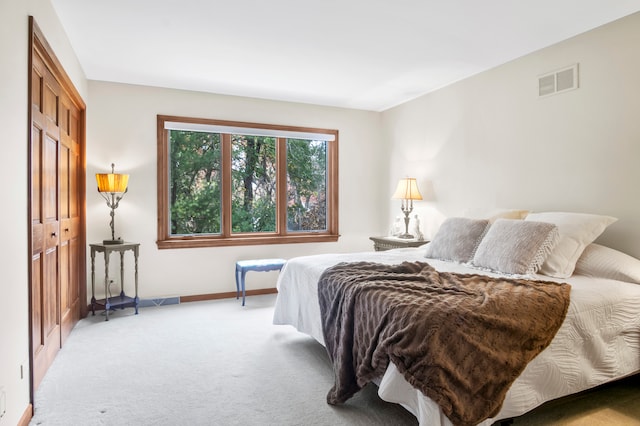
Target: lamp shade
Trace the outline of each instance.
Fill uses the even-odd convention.
[[[112,172],[108,173],[96,174],[96,179],[99,192],[114,193],[122,193],[126,192],[128,184],[129,174],[114,174],[114,166],[112,163]]]
[[[417,200],[421,200],[423,199],[418,189],[417,183],[415,178],[402,178],[399,182],[395,192],[392,197],[394,199]]]

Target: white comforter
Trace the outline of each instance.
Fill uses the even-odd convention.
[[[565,321],[550,345],[530,363],[508,392],[501,411],[495,418],[485,420],[481,425],[489,425],[497,420],[521,415],[546,401],[584,390],[640,371],[640,285],[575,275],[565,281],[572,285],[570,306]],[[317,291],[317,280],[325,269],[340,262],[367,261],[394,264],[404,261],[427,261],[441,271],[465,273],[478,271],[459,264],[423,258],[424,248],[371,252],[319,255],[294,258],[288,261],[279,276],[277,298],[273,324],[288,324],[311,336],[324,345]],[[379,385],[379,395],[383,400],[401,404],[418,418],[420,425],[452,425],[434,402],[412,387],[397,370],[391,362]],[[546,276],[538,275],[530,278],[554,280]]]

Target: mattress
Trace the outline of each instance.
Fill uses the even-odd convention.
[[[565,321],[549,346],[531,361],[509,390],[497,417],[484,420],[481,425],[490,425],[497,420],[519,416],[547,401],[585,390],[636,373],[640,371],[640,285],[626,282],[577,275],[561,280],[535,274],[530,278],[571,283],[571,300]],[[278,293],[273,320],[273,324],[290,325],[324,344],[317,290],[318,279],[325,269],[341,262],[369,261],[395,265],[404,261],[426,261],[440,271],[460,273],[478,273],[478,269],[473,269],[457,263],[426,259],[423,248],[407,248],[378,252],[344,253],[297,257],[288,261],[278,277]],[[400,404],[416,416],[421,426],[452,425],[436,403],[412,387],[397,370],[391,362],[383,377],[378,381],[380,398],[387,401]],[[482,273],[491,276],[500,275],[484,271]]]

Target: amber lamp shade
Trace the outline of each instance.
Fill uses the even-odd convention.
[[[96,179],[98,187],[98,192],[115,193],[122,193],[126,192],[128,185],[129,174],[123,174],[105,173],[103,174],[96,174]]]
[[[128,184],[129,174],[116,174],[114,171],[115,165],[111,163],[112,173],[100,173],[96,174],[96,180],[99,192],[105,200],[110,210],[110,217],[111,239],[103,240],[103,244],[120,244],[124,241],[120,238],[116,239],[115,236],[114,224],[115,220],[115,210],[118,206],[120,201],[128,189]]]

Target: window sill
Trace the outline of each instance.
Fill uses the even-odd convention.
[[[176,237],[155,241],[159,249],[169,249],[190,248],[213,247],[238,246],[253,245],[285,244],[302,243],[335,242],[339,240],[339,235],[310,233],[311,234],[283,236],[246,236],[227,238],[182,237]]]

